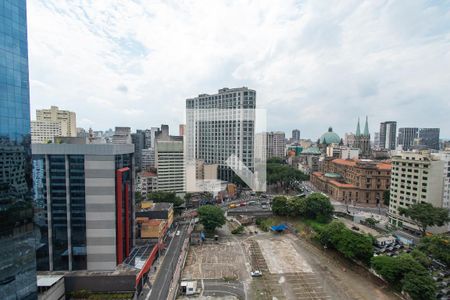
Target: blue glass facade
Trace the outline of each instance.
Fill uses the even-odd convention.
[[[33,232],[33,213],[31,197],[31,166],[29,84],[27,39],[26,0],[0,0],[0,271],[0,299],[33,299],[37,297],[36,277],[35,238]]]

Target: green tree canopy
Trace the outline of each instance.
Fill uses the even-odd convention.
[[[446,235],[442,234],[443,235],[435,235],[428,237],[423,237],[418,245],[418,249],[426,254],[430,255],[446,264],[450,268],[450,237]]]
[[[301,181],[308,180],[309,176],[300,171],[293,168],[287,165],[282,163],[281,159],[273,158],[268,160],[267,165],[267,184],[280,184],[285,187],[292,183],[294,180]]]
[[[272,201],[272,209],[273,213],[277,215],[285,216],[287,215],[289,210],[288,205],[288,201],[286,197],[282,196],[276,196],[278,197],[274,197]]]
[[[272,202],[272,210],[274,214],[284,216],[291,216],[296,217],[298,216],[311,219],[315,219],[321,222],[325,223],[331,220],[334,210],[332,205],[327,197],[319,193],[313,193],[306,197],[297,197],[287,198],[283,196],[279,196],[274,198]]]
[[[175,208],[176,207],[182,205],[184,202],[184,200],[177,196],[176,197],[176,193],[172,192],[153,192],[147,194],[147,199],[152,201],[156,203],[157,202],[166,202],[173,203]]]
[[[387,206],[389,206],[390,200],[390,190],[385,190],[383,194],[383,204]]]
[[[352,259],[356,259],[363,262],[368,263],[373,255],[373,239],[368,235],[356,233],[349,229],[341,222],[337,221],[333,221],[322,229],[319,233],[319,241],[323,244],[334,248],[340,252],[346,257]]]
[[[425,236],[427,228],[431,226],[442,226],[450,221],[448,209],[442,208],[434,207],[429,203],[418,203],[406,208],[400,208],[399,213],[408,217],[417,225],[422,233],[422,236]]]
[[[433,280],[425,267],[415,259],[412,255],[407,254],[403,254],[396,257],[381,256],[373,257],[371,261],[372,268],[396,289],[405,291],[410,295],[412,299],[417,300],[434,299],[436,288],[435,284]]]
[[[402,281],[403,286],[403,290],[409,294],[413,300],[424,300],[435,299],[436,295],[436,286],[434,281],[429,274],[419,274],[412,272],[407,273]]]
[[[210,233],[214,232],[217,227],[220,227],[226,223],[226,218],[225,218],[223,210],[219,207],[211,205],[203,205],[205,206],[201,206],[198,210],[199,217],[199,221],[204,227],[207,232]]]
[[[306,203],[305,207],[306,209],[305,214],[306,218],[317,219],[320,221],[325,222],[331,220],[334,210],[334,208],[331,203],[328,197],[320,193],[312,193],[302,200]]]

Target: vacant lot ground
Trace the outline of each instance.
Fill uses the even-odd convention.
[[[207,243],[197,246],[191,246],[188,255],[182,277],[184,279],[232,279],[237,280],[241,279],[246,271],[245,266],[245,262],[239,242],[230,240],[214,243]]]
[[[390,292],[382,282],[375,280],[363,270],[335,258],[329,253],[319,249],[291,234],[276,235],[271,233],[265,233],[246,239],[247,248],[252,266],[261,270],[264,276],[258,278],[253,278],[251,285],[251,291],[249,295],[251,299],[298,299],[305,300],[332,299],[341,300],[348,299],[383,300],[400,299]]]
[[[257,241],[261,250],[267,265],[270,273],[277,274],[303,272],[311,273],[312,271],[310,266],[307,262],[296,250],[293,245],[291,240],[285,239],[267,238],[269,239],[258,239]]]

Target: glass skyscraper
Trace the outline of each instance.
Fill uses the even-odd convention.
[[[35,242],[33,231],[33,211],[31,197],[31,165],[29,84],[28,63],[26,5],[26,0],[0,0],[0,299],[37,299],[36,275]]]

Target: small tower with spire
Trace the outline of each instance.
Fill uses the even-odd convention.
[[[363,132],[361,135],[360,124],[360,120],[358,116],[358,121],[356,130],[355,139],[355,147],[360,149],[360,157],[363,158],[368,158],[372,155],[371,154],[370,135],[368,127],[368,116],[366,116],[366,118]]]

